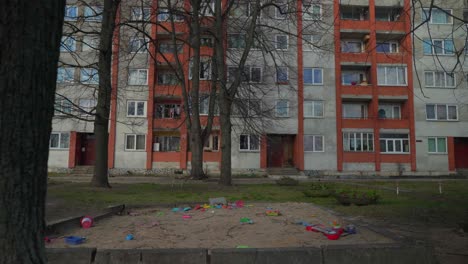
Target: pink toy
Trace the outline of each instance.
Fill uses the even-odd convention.
[[[89,216],[84,216],[81,220],[81,224],[82,228],[86,228],[84,229],[90,228],[93,224],[93,218]]]

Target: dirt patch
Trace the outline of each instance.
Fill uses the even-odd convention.
[[[305,221],[312,224],[323,224],[328,226],[333,221],[339,222],[343,226],[349,223],[329,212],[307,203],[285,203],[277,204],[255,203],[236,209],[209,209],[204,212],[197,210],[193,210],[186,212],[172,212],[170,208],[149,208],[131,211],[132,215],[117,216],[100,221],[93,227],[89,229],[80,229],[66,235],[82,236],[86,238],[86,243],[76,246],[69,246],[60,238],[55,240],[47,246],[52,247],[96,247],[102,249],[123,248],[127,249],[146,248],[234,248],[240,246],[245,246],[258,248],[315,246],[336,244],[389,243],[393,240],[362,227],[357,226],[357,234],[342,237],[338,240],[329,240],[320,233],[306,231],[304,226],[296,224],[300,221]],[[266,216],[268,206],[281,212],[281,216]],[[241,224],[240,219],[244,217],[251,219],[254,224]],[[135,239],[130,241],[125,239],[128,234],[132,234]],[[183,215],[188,215],[192,218],[185,219]]]

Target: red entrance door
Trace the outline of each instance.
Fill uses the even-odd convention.
[[[268,139],[268,145],[267,149],[268,153],[268,167],[282,167],[283,163],[283,149],[282,140],[281,136],[269,136]]]
[[[468,169],[468,138],[455,138],[454,141],[454,145],[455,163],[455,167],[458,169]]]
[[[77,151],[80,151],[80,156],[78,164],[81,165],[86,165],[91,166],[89,165],[94,165],[95,161],[95,139],[94,134],[83,133],[82,135],[81,133],[81,138],[80,143],[81,141],[81,146],[79,150]]]

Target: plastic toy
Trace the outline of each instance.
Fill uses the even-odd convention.
[[[81,220],[81,224],[82,228],[90,228],[93,224],[93,218],[89,216],[84,216]]]
[[[277,216],[281,215],[280,211],[278,210],[267,210],[266,213],[267,216]]]
[[[65,242],[70,245],[75,245],[82,244],[86,239],[85,237],[71,236],[67,236],[69,237],[65,237]]]
[[[243,217],[240,219],[240,223],[243,224],[252,224],[254,223],[252,219],[251,221],[251,219],[246,217]]]
[[[125,239],[126,239],[127,241],[134,240],[134,236],[132,234],[128,234]]]

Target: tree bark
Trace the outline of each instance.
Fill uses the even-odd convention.
[[[108,140],[109,136],[108,131],[112,88],[111,81],[112,53],[112,43],[114,34],[116,14],[119,6],[120,0],[104,0],[103,17],[101,25],[98,68],[99,82],[98,95],[94,125],[94,132],[96,140],[95,159],[95,165],[94,174],[91,183],[93,186],[109,188],[110,186],[108,180]]]
[[[60,40],[61,36],[65,1],[49,1],[43,0],[33,1],[21,0],[13,1],[0,1],[0,158],[0,263],[5,264],[19,263],[24,264],[38,264],[46,263],[43,238],[45,209],[45,201],[47,186],[47,165],[56,80]]]

